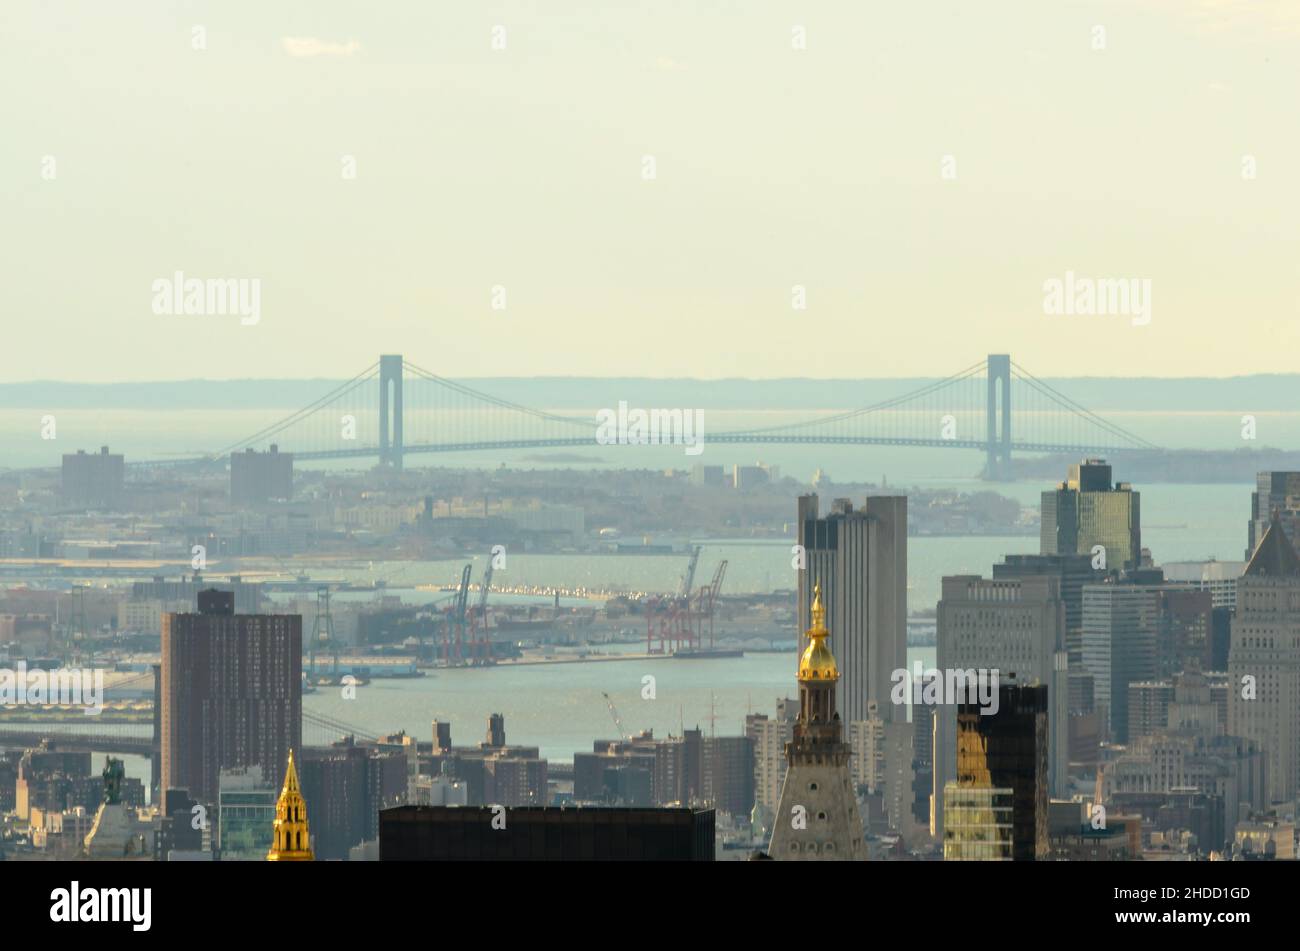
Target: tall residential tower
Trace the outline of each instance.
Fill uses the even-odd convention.
[[[299,615],[236,615],[233,593],[206,589],[198,593],[198,613],[165,614],[162,637],[161,730],[162,782],[163,789],[186,789],[198,802],[217,803],[220,770],[260,765],[264,775],[276,775],[292,749],[301,748],[302,630]]]

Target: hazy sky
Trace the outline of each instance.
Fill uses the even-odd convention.
[[[132,2],[5,0],[0,6],[0,379],[128,380],[260,376],[348,376],[390,351],[444,375],[940,376],[1003,350],[1037,375],[1214,375],[1295,371],[1300,326],[1300,1],[1245,0],[721,2],[526,0],[519,2]],[[260,279],[260,318],[155,314],[152,285],[179,270],[188,277]],[[1151,281],[1151,318],[1045,315],[1044,281],[1076,276]],[[792,286],[806,287],[807,310],[792,309]],[[505,310],[492,309],[492,286],[505,287]],[[643,179],[643,157],[654,156],[656,178]],[[505,27],[505,50],[492,49],[496,25]]]

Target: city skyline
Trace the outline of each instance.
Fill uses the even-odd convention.
[[[17,926],[115,925],[187,947],[208,931],[370,941],[412,910],[437,930],[620,935],[631,922],[734,938],[751,908],[706,891],[753,861],[746,883],[777,882],[764,861],[868,862],[860,936],[894,916],[912,931],[961,921],[1054,951],[1065,937],[1160,923],[1171,940],[1248,941],[1240,925],[1286,926],[1287,865],[1300,859],[1300,183],[1300,0],[822,0],[498,0],[485,4],[427,3],[8,0],[0,5],[0,260],[0,717],[0,868],[16,870],[0,893]],[[840,894],[835,868],[807,868],[797,911]]]

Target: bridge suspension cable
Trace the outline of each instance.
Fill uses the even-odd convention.
[[[302,716],[304,723],[326,730],[337,733],[342,736],[350,735],[363,741],[376,742],[378,737],[362,730],[355,726],[336,719],[327,715],[303,710]]]
[[[798,422],[744,430],[745,435],[782,431],[840,422],[894,407],[924,397],[929,396],[949,386],[978,375],[984,371],[986,364],[982,361],[943,379],[926,385],[906,394],[857,409],[827,416],[804,420]]]
[[[501,408],[520,412],[547,421],[579,425],[591,428],[594,424],[590,419],[562,416],[531,408],[487,394],[433,373],[406,361],[403,365],[422,378],[467,396]]]
[[[344,396],[361,385],[372,380],[378,370],[379,364],[377,360],[360,373],[343,383],[305,407],[250,436],[224,447],[213,454],[212,458],[217,459],[258,440],[269,438],[323,408],[331,402]]]
[[[1158,446],[1123,428],[1102,418],[1077,402],[1031,374],[1012,360],[1013,377],[1033,388],[1042,395],[1076,416],[1082,417],[1110,434],[1135,445],[1140,448],[1156,450]]]

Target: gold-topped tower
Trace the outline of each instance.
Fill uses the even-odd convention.
[[[273,844],[266,857],[266,861],[311,861],[315,859],[311,848],[306,806],[300,787],[292,750],[290,750],[287,771],[281,793],[277,802]]]
[[[809,641],[801,659],[798,675],[800,681],[816,680],[833,681],[838,680],[839,674],[837,663],[828,643],[829,632],[825,625],[825,610],[822,604],[820,582],[814,588],[814,599],[811,610],[812,625],[806,632]]]
[[[836,685],[841,675],[829,644],[830,633],[826,626],[820,583],[815,588],[807,646],[800,659],[798,671],[800,713],[792,729],[792,737],[786,748],[788,766],[774,823],[769,853],[773,858],[783,860],[862,860],[866,858],[863,830],[849,770],[850,748],[843,740],[841,719],[836,710]]]

